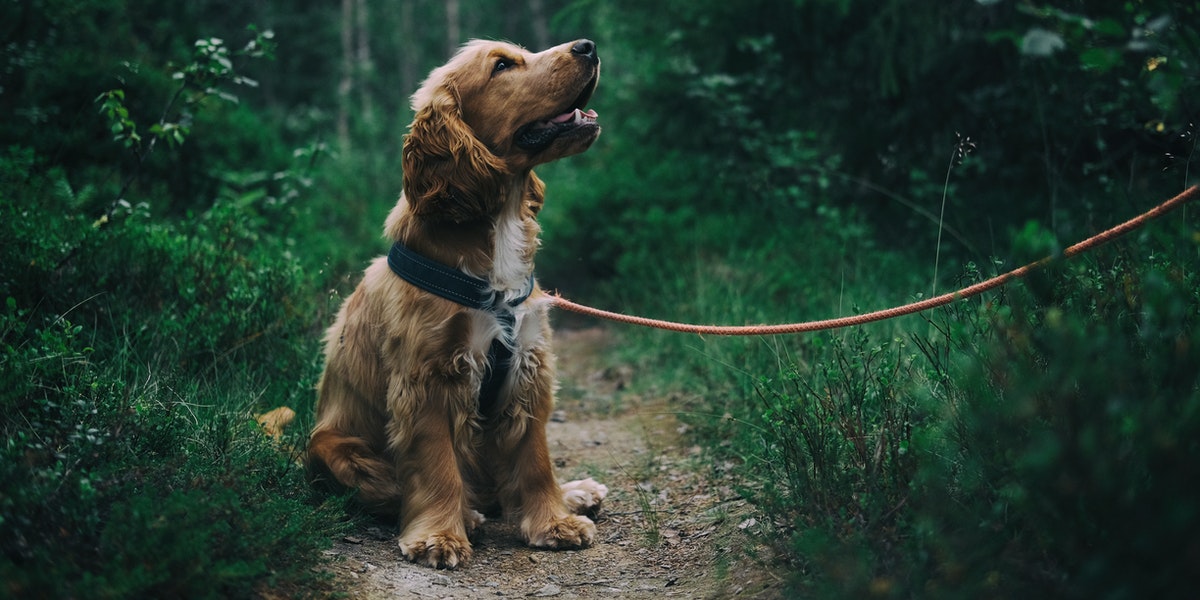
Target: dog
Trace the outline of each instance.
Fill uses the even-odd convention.
[[[325,368],[319,381],[315,423],[305,455],[312,478],[354,490],[356,499],[371,512],[399,517],[399,547],[406,559],[435,568],[456,568],[472,557],[468,534],[485,521],[482,513],[498,511],[517,522],[524,542],[538,548],[582,548],[593,544],[597,530],[592,519],[608,489],[590,478],[560,485],[554,476],[545,431],[557,391],[548,314],[550,299],[532,279],[545,186],[532,170],[535,166],[586,151],[600,134],[596,113],[586,107],[598,83],[600,64],[594,43],[587,39],[570,42],[536,53],[508,43],[475,40],[467,43],[444,65],[432,71],[412,97],[414,117],[403,145],[403,193],[385,221],[385,236],[394,243],[388,255],[372,261],[325,336]]]

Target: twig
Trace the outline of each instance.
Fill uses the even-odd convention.
[[[610,580],[585,581],[581,582],[562,582],[560,586],[567,587],[580,587],[589,585],[606,586],[610,586],[617,582],[617,580],[608,579]]]

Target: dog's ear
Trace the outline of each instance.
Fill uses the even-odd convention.
[[[526,183],[524,197],[524,205],[536,218],[544,204],[545,184],[536,174],[530,171]]]
[[[500,188],[505,166],[478,138],[463,119],[460,104],[454,91],[443,83],[428,93],[423,90],[417,94],[422,99],[403,145],[403,162],[405,195],[414,214],[427,219],[465,222],[486,216],[501,206]]]

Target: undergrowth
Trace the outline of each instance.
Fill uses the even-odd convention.
[[[5,445],[0,451],[0,477],[6,482],[0,498],[0,521],[5,529],[0,574],[7,597],[246,597],[265,589],[281,589],[297,595],[320,582],[311,569],[318,551],[337,527],[339,506],[323,504],[312,496],[291,456],[269,442],[252,421],[249,397],[239,406],[228,406],[229,400],[244,395],[237,387],[255,383],[241,372],[212,387],[122,364],[133,356],[127,352],[101,359],[111,348],[96,349],[86,344],[96,334],[63,318],[44,323],[10,299],[0,322],[4,355],[2,408]]]
[[[960,301],[917,318],[796,338],[729,340],[690,338],[676,346],[656,333],[631,332],[645,387],[683,385],[689,392],[680,413],[711,453],[741,462],[745,495],[763,511],[764,534],[791,571],[791,592],[809,597],[1032,597],[1115,598],[1187,596],[1187,584],[1178,576],[1200,553],[1189,533],[1200,526],[1200,513],[1188,499],[1200,471],[1200,381],[1200,299],[1195,224],[1176,219],[1160,222],[1155,229],[1083,257],[1051,263],[1044,271],[982,298]],[[715,293],[710,273],[693,281],[706,298],[693,303],[720,302],[735,315],[760,291],[754,284]],[[1039,228],[1028,228],[1017,237],[1018,265],[1058,246]],[[971,265],[956,284],[966,285],[986,276]],[[800,312],[761,316],[773,321],[804,318]],[[832,299],[828,291],[805,299],[819,305]],[[861,284],[853,282],[839,293],[862,294]]]
[[[4,236],[25,248],[5,261],[5,306],[0,318],[0,431],[5,439],[0,458],[0,523],[6,532],[0,543],[0,572],[7,597],[245,597],[263,589],[282,589],[295,596],[320,587],[314,570],[321,549],[339,526],[342,507],[314,497],[292,455],[265,437],[252,420],[254,413],[281,404],[310,407],[318,352],[309,319],[319,312],[300,292],[311,285],[288,259],[240,243],[276,241],[247,231],[244,220],[216,208],[184,228],[133,215],[98,233],[66,207],[57,211],[55,195],[43,196],[45,211],[22,211],[15,198],[55,187],[35,174],[25,185],[9,185],[0,201]],[[60,262],[76,243],[87,246],[66,264]]]
[[[316,230],[315,217],[297,201],[311,183],[312,153],[298,152],[292,158],[253,137],[264,122],[225,99],[221,87],[237,78],[218,39],[199,44],[195,61],[184,67],[163,116],[150,119],[124,105],[130,94],[101,94],[99,119],[111,120],[109,147],[116,157],[128,152],[128,167],[102,176],[104,165],[66,167],[21,145],[0,150],[0,301],[0,482],[0,595],[7,597],[305,597],[329,592],[319,552],[347,521],[342,500],[318,495],[309,488],[293,448],[303,448],[303,432],[296,428],[278,445],[258,429],[253,415],[283,404],[308,414],[319,369],[319,331],[330,309],[315,290],[330,282],[318,275],[330,258],[296,252],[295,229]],[[144,171],[174,161],[186,173],[181,146],[201,140],[216,155],[234,147],[257,148],[261,172],[211,171],[213,197],[174,197]],[[192,123],[227,125],[232,120],[246,127],[240,135],[184,126]]]

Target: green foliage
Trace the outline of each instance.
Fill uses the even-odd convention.
[[[1200,513],[1188,501],[1196,481],[1200,406],[1199,293],[1194,245],[1178,253],[1152,236],[1141,237],[1151,259],[1134,261],[1127,252],[1110,251],[1053,267],[1049,275],[984,302],[959,302],[927,317],[928,334],[909,333],[914,352],[898,341],[875,345],[864,329],[818,337],[787,354],[778,379],[759,379],[754,383],[758,404],[716,403],[732,420],[698,426],[705,435],[734,435],[730,453],[743,459],[751,481],[746,492],[770,518],[772,537],[793,566],[795,591],[813,597],[1100,597],[1185,596],[1189,588],[1176,576],[1198,551],[1189,535],[1200,523]],[[1042,231],[1027,235],[1037,246],[1047,243]]]
[[[96,98],[113,134],[113,140],[134,151],[139,164],[153,148],[153,143],[163,139],[172,147],[181,146],[189,133],[193,110],[209,96],[214,96],[228,102],[237,103],[237,97],[219,87],[223,84],[258,86],[257,82],[234,72],[231,55],[221,38],[197,39],[194,59],[181,69],[172,72],[171,77],[178,85],[159,120],[148,128],[153,137],[150,147],[142,153],[142,137],[137,131],[137,126],[125,104],[125,91],[120,89],[108,90]],[[252,26],[251,29],[258,35],[236,54],[258,58],[272,56],[274,34],[270,30],[260,33]]]
[[[137,126],[130,118],[128,110],[124,104],[125,98],[125,92],[119,89],[106,91],[97,98],[96,102],[101,104],[100,111],[108,121],[115,141],[121,142],[126,148],[141,146],[141,136],[137,132]],[[182,139],[178,140],[182,144]]]
[[[1036,218],[1063,240],[1079,238],[1124,209],[1129,194],[1163,197],[1194,181],[1196,108],[1181,99],[1196,95],[1200,40],[1194,6],[1172,2],[1056,2],[1053,7],[1019,2],[803,2],[579,3],[563,19],[597,31],[606,76],[595,101],[606,133],[589,153],[551,172],[547,220],[546,253],[560,269],[542,276],[568,288],[604,278],[641,280],[621,266],[630,259],[675,263],[698,244],[718,247],[730,242],[721,236],[696,241],[692,224],[697,214],[717,221],[745,216],[768,227],[810,219],[814,209],[860,210],[889,247],[939,248],[939,273],[956,273],[967,263],[1007,255],[1006,232]],[[976,152],[944,182],[945,157],[958,151],[955,134],[971,139]],[[1022,49],[1021,40],[1035,29],[1057,41],[1051,57]],[[1093,49],[1112,54],[1119,63],[1107,70],[1093,68],[1084,61]],[[570,176],[563,187],[559,169],[603,173],[601,177]],[[940,211],[950,243],[938,244]]]
[[[293,243],[269,230],[293,222],[287,201],[260,193],[219,199],[210,209],[183,222],[154,220],[144,204],[118,203],[113,225],[104,220],[92,222],[77,213],[55,172],[9,188],[12,194],[0,197],[0,212],[11,216],[0,227],[14,246],[10,259],[0,266],[0,292],[49,314],[72,312],[76,321],[123,331],[123,343],[152,358],[160,355],[173,366],[203,369],[213,361],[237,361],[249,355],[272,357],[260,365],[281,373],[309,367],[309,359],[288,350],[311,333],[321,313],[311,292],[314,280],[291,250]],[[32,164],[28,153],[18,152],[1,161],[18,169]],[[41,211],[28,210],[30,200],[40,197]],[[172,340],[173,350],[162,351],[162,340]]]
[[[1200,512],[1186,502],[1197,476],[1200,354],[1196,271],[1161,259],[1131,266],[1125,256],[1110,254],[1071,268],[1064,282],[1039,296],[1019,293],[1006,310],[991,315],[993,334],[984,340],[979,358],[964,358],[957,379],[961,401],[934,395],[943,415],[923,438],[919,451],[927,456],[916,482],[915,532],[932,561],[930,586],[954,596],[980,594],[1073,597],[1179,597],[1190,593],[1177,576],[1198,550],[1189,533],[1200,525]]]
[[[138,596],[241,597],[251,595],[253,586],[274,582],[289,587],[316,582],[310,567],[336,524],[336,507],[318,505],[305,483],[302,469],[263,436],[250,420],[249,400],[230,405],[234,389],[255,383],[248,373],[233,373],[219,386],[207,387],[138,367],[135,353],[85,345],[98,335],[63,318],[44,321],[10,297],[0,320],[3,384],[0,400],[0,426],[5,442],[0,451],[0,475],[6,483],[0,494],[0,523],[4,528],[0,567],[7,597],[121,597]],[[116,351],[115,360],[98,363],[98,356]]]
[[[252,243],[274,244],[275,239],[246,231],[248,211],[217,207],[186,232],[134,215],[96,237],[65,267],[16,255],[7,264],[21,267],[6,291],[30,298],[20,303],[10,295],[3,323],[4,376],[3,413],[5,489],[0,517],[8,531],[0,567],[12,594],[155,596],[192,595],[222,597],[246,595],[255,586],[274,580],[286,587],[311,583],[310,569],[338,520],[337,507],[318,507],[293,456],[271,445],[249,419],[253,413],[281,403],[308,410],[319,364],[312,319],[321,313],[301,290],[312,287],[292,259],[251,248]],[[10,239],[30,236],[57,258],[68,241],[47,239],[52,232],[68,231],[72,221],[52,211],[27,214]],[[67,319],[47,309],[62,306]]]
[[[268,588],[302,597],[324,586],[316,573],[320,550],[343,522],[340,505],[322,504],[310,489],[293,453],[267,439],[252,421],[252,414],[283,404],[311,412],[312,387],[319,372],[317,335],[326,314],[314,289],[319,278],[292,251],[296,226],[313,227],[312,213],[296,207],[310,183],[313,151],[299,152],[296,165],[255,176],[231,170],[214,173],[213,197],[170,201],[159,168],[181,166],[183,150],[227,155],[206,165],[234,158],[231,149],[247,141],[264,122],[258,114],[204,98],[223,95],[222,83],[247,83],[232,71],[231,56],[218,40],[206,39],[161,101],[167,108],[153,121],[119,88],[95,98],[121,152],[103,161],[56,160],[19,144],[0,152],[0,236],[5,240],[0,265],[0,294],[8,301],[0,322],[0,433],[0,476],[6,483],[0,494],[0,573],[6,597],[248,597]],[[210,141],[216,132],[246,125],[240,136]],[[243,54],[261,54],[265,35],[260,33]],[[115,185],[112,178],[126,160],[133,166]],[[160,139],[171,153],[150,153]],[[303,432],[291,432],[289,444],[302,443]],[[269,155],[257,165],[270,169]]]
[[[764,380],[757,385],[764,422],[768,433],[762,480],[779,483],[764,490],[764,505],[787,530],[803,540],[812,530],[853,530],[863,535],[895,528],[893,519],[906,501],[907,484],[916,463],[909,452],[913,428],[922,420],[901,387],[911,379],[911,357],[901,342],[873,345],[867,332],[859,327],[844,337],[832,335],[818,337],[803,352],[803,358],[818,361],[803,369],[795,365],[787,366],[780,381]]]

